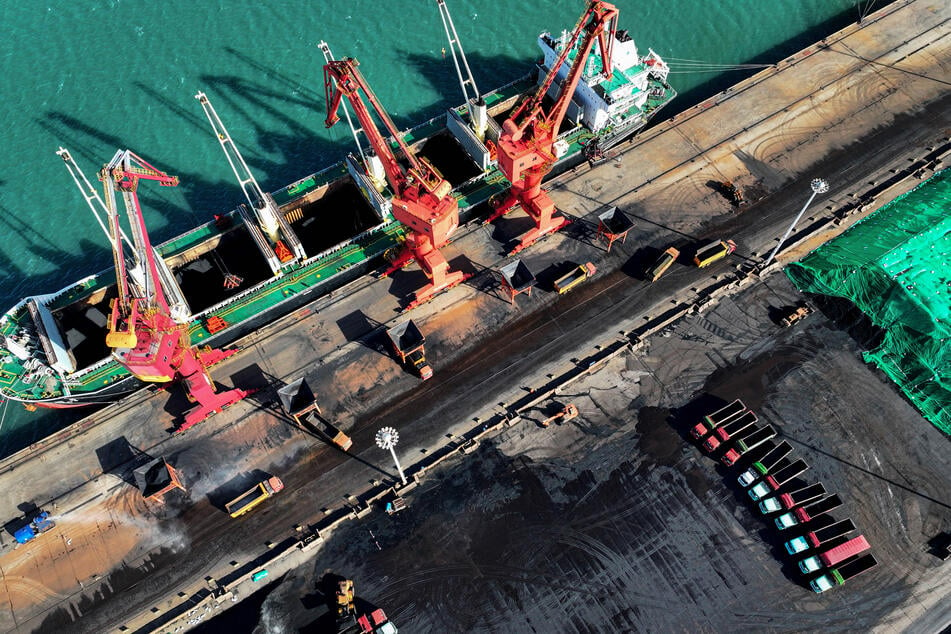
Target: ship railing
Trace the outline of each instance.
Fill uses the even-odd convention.
[[[198,313],[192,315],[191,320],[193,321],[218,311],[226,307],[239,302],[248,296],[256,293],[262,289],[273,284],[282,283],[287,280],[280,277],[273,277],[264,280],[255,285],[248,288]]]
[[[399,224],[395,221],[385,221],[366,230],[352,237],[346,242],[338,244],[318,254],[307,260],[308,265],[329,257],[345,249],[353,248],[358,246],[356,243],[395,224]]]
[[[111,356],[107,356],[99,361],[76,371],[70,374],[68,378],[64,378],[64,382],[74,386],[82,384],[85,381],[81,380],[89,374],[99,370],[111,363],[115,362]]]
[[[158,245],[156,249],[163,258],[170,257],[190,248],[195,245],[188,238],[194,234],[207,231],[215,222],[212,220],[197,226]],[[223,214],[233,219],[239,210],[237,208]],[[182,242],[183,246],[166,253],[170,245]],[[216,228],[215,228],[216,232],[223,233]]]

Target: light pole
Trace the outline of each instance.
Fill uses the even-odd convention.
[[[384,427],[379,430],[375,437],[376,444],[382,449],[389,449],[392,455],[403,485],[408,484],[396,455],[395,450],[395,446],[399,439],[398,431],[391,427]]]
[[[769,265],[793,229],[800,220],[806,210],[817,194],[826,192],[830,189],[828,184],[824,179],[816,178],[811,181],[810,185],[812,190],[812,194],[794,220],[790,225],[775,248],[760,268],[764,269]]]

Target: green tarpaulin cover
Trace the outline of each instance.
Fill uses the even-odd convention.
[[[841,235],[786,268],[786,274],[801,291],[848,298],[886,333],[878,348],[863,353],[865,360],[875,364],[893,380],[929,421],[946,433],[951,434],[951,170],[944,170],[913,190],[885,206]]]

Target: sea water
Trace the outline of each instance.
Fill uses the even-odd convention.
[[[263,189],[271,192],[341,159],[355,147],[344,122],[327,130],[322,55],[316,44],[324,39],[337,57],[357,57],[364,75],[400,130],[418,124],[464,101],[435,0],[350,0],[343,2],[300,0],[142,2],[111,0],[5,2],[0,81],[0,313],[26,295],[53,292],[75,280],[112,266],[109,244],[55,151],[63,145],[96,186],[96,172],[120,149],[130,149],[159,169],[180,177],[180,187],[164,189],[145,181],[138,190],[153,243],[161,242],[243,202],[241,191],[194,94],[205,91]],[[668,80],[681,94],[660,116],[667,117],[755,71],[729,68],[740,64],[770,64],[857,19],[868,2],[848,0],[662,0],[649,1],[617,0],[620,27],[628,30],[644,54],[649,47],[668,60],[673,70]],[[540,55],[535,39],[541,31],[571,29],[586,7],[582,0],[446,0],[478,88],[484,92],[526,74]],[[76,413],[25,412],[20,404],[0,402],[0,454],[7,454],[76,419]]]

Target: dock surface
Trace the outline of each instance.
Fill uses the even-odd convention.
[[[266,565],[272,578],[301,564],[363,568],[363,591],[388,597],[391,616],[413,598],[367,578],[378,569],[396,571],[408,551],[403,539],[440,523],[467,528],[458,518],[472,508],[485,508],[470,530],[508,531],[495,515],[531,506],[532,485],[578,513],[572,531],[556,538],[530,523],[516,526],[534,539],[507,541],[508,546],[567,543],[633,582],[608,610],[584,610],[585,622],[645,628],[647,616],[612,617],[614,608],[661,614],[674,598],[686,603],[682,617],[663,622],[676,629],[720,630],[716,610],[768,598],[774,606],[768,618],[747,610],[728,621],[729,628],[810,629],[833,623],[837,629],[945,627],[951,614],[946,585],[920,547],[925,535],[951,520],[943,495],[951,476],[940,435],[855,359],[854,343],[828,320],[805,340],[815,351],[774,370],[756,352],[804,344],[780,340],[753,307],[797,296],[776,274],[781,266],[913,186],[942,166],[951,127],[951,10],[941,3],[897,2],[644,133],[604,164],[564,174],[550,184],[557,207],[574,220],[568,229],[519,254],[540,280],[538,291],[510,302],[497,286],[503,241],[525,229],[527,219],[514,213],[492,226],[467,225],[445,253],[452,264],[476,276],[408,315],[399,315],[400,301],[422,282],[422,273],[412,268],[386,280],[363,278],[249,336],[239,354],[212,370],[218,382],[260,392],[182,435],[168,434],[188,404],[178,390],[141,392],[0,463],[0,510],[13,519],[28,500],[53,513],[57,528],[16,550],[5,533],[0,561],[0,630],[19,632],[68,627],[75,631],[173,631],[221,609],[208,578],[244,598],[253,587],[252,574]],[[874,540],[884,565],[828,602],[816,600],[786,575],[738,496],[730,494],[727,475],[681,438],[666,414],[702,408],[697,394],[750,390],[762,385],[762,407],[799,441],[818,474],[836,484],[853,512],[870,505],[855,522]],[[371,500],[398,481],[388,453],[376,448],[372,436],[384,425],[398,428],[404,470],[420,482],[412,494],[425,512],[399,534],[383,529],[393,561],[353,541],[361,523],[386,520]],[[275,389],[303,375],[313,387],[324,415],[354,438],[351,454],[340,452],[280,415]],[[538,430],[530,418],[563,394],[533,403],[560,377],[568,376],[620,340],[623,345],[575,385],[582,403],[579,423]],[[164,456],[180,471],[188,493],[159,504],[144,501],[127,476],[138,455]],[[435,376],[423,384],[386,351],[384,329],[410,316],[422,328]],[[281,476],[286,489],[241,520],[231,520],[220,505],[259,472]],[[577,606],[618,587],[618,580],[545,570],[545,582]],[[757,276],[752,273],[809,197],[808,181],[821,175],[832,185],[805,216],[777,265]],[[608,251],[596,238],[597,212],[616,204],[636,222],[626,240]],[[623,530],[618,518],[642,517],[627,525],[664,538],[660,546],[604,547],[591,525]],[[737,254],[702,270],[688,265],[694,246],[721,236],[738,242]],[[613,506],[610,520],[584,507],[586,496],[610,480],[614,493],[636,490],[643,500]],[[562,297],[547,286],[563,265],[594,261],[599,274]],[[521,584],[546,557],[568,568],[547,549],[518,570],[474,568],[456,574]],[[805,428],[781,392],[811,394],[828,387],[828,399],[850,403],[845,412],[816,400]],[[671,244],[683,257],[654,285],[639,279],[644,266]],[[743,188],[751,204],[737,211],[711,184],[729,179]],[[873,405],[903,421],[899,442],[888,443],[890,424],[861,417]],[[683,559],[699,566],[694,593],[669,580]],[[508,607],[501,628],[523,629],[540,611]],[[439,616],[423,612],[406,631],[439,631]],[[814,376],[838,371],[865,401]],[[755,357],[757,373],[724,380],[724,372]],[[646,337],[637,334],[679,309],[684,316]],[[447,554],[427,540],[423,569]],[[572,623],[568,610],[550,614],[547,626]],[[662,527],[672,511],[667,499],[678,500],[673,532]],[[312,551],[297,544],[316,530],[321,536]],[[462,469],[469,474],[456,488],[444,479]],[[527,417],[510,428],[501,419],[515,411]],[[912,468],[904,481],[882,464]],[[834,443],[856,443],[855,454],[844,455]],[[516,492],[492,487],[492,473]],[[502,602],[500,584],[485,595]],[[554,583],[557,576],[574,579],[569,588]],[[705,306],[727,311],[707,319]],[[428,581],[453,577],[448,567]]]

